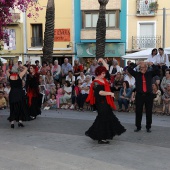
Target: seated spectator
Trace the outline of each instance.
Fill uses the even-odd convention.
[[[153,112],[156,112],[155,107],[160,105],[161,103],[161,99],[162,95],[161,97],[161,91],[160,91],[158,86],[155,82],[155,84],[152,84],[152,88],[153,98]]]
[[[85,81],[86,76],[85,76],[83,71],[80,71],[80,74],[77,78],[78,81],[80,79],[82,82],[83,84]]]
[[[54,67],[52,62],[49,62],[48,64],[52,75],[53,67]]]
[[[170,84],[169,82],[166,86],[166,89],[162,97],[163,103],[163,113],[161,113],[169,116],[170,114]]]
[[[129,59],[127,62],[127,67],[126,65],[123,69],[123,73],[121,74],[126,74],[126,71],[127,69],[130,65],[131,61]]]
[[[7,105],[6,106],[6,101],[4,97],[4,92],[2,91],[0,91],[0,110],[1,110],[5,109]]]
[[[91,76],[89,75],[87,75],[84,83],[81,85],[80,90],[81,90],[80,95],[77,96],[77,100],[78,108],[79,111],[83,111],[83,107],[87,97],[88,96],[91,83]]]
[[[157,64],[157,60],[156,62],[157,58],[157,53],[158,53],[156,48],[154,48],[151,53],[148,57],[146,61],[145,62],[151,63],[155,65]]]
[[[10,59],[6,67],[6,70],[9,70],[7,69],[11,70],[14,64],[14,61],[11,59]]]
[[[113,85],[111,89],[113,92],[116,91],[120,91],[121,87],[122,89],[123,83],[123,77],[121,73],[119,72],[117,72],[116,77],[115,77]]]
[[[65,84],[63,90],[63,96],[60,97],[60,104],[62,104],[62,107],[60,108],[64,109],[68,109],[69,105],[68,104],[68,100],[71,98],[72,88],[69,81],[65,81]]]
[[[80,95],[82,82],[81,79],[77,79],[76,82],[72,95],[72,104],[70,108],[71,110],[75,108],[75,103],[77,103],[77,100],[79,96]]]
[[[61,67],[58,63],[58,60],[56,60],[55,59],[54,64],[52,71],[53,78],[55,83],[58,82],[59,82],[61,74]]]
[[[80,74],[81,71],[84,71],[83,65],[81,64],[80,63],[77,59],[73,61],[75,62],[74,63],[73,70],[75,78],[77,79],[77,78]]]
[[[46,87],[50,92],[51,88],[51,85],[54,85],[54,81],[50,70],[49,69],[46,73],[45,80]]]
[[[122,108],[122,104],[123,104],[125,108],[125,112],[129,112],[128,107],[131,96],[132,91],[131,90],[129,87],[129,85],[128,81],[124,81],[123,83],[123,87],[120,89],[118,101],[119,107],[119,111],[118,109],[119,112],[123,111]]]
[[[75,82],[75,76],[73,76],[73,72],[72,71],[68,71],[68,75],[66,77],[66,81],[69,81],[71,86],[74,86]]]
[[[4,96],[6,100],[7,104],[8,107],[9,101],[9,94],[11,89],[9,81],[6,85],[6,87],[4,89]]]
[[[161,89],[164,93],[165,92],[167,84],[169,84],[170,82],[170,69],[167,69],[165,74],[165,78],[164,76],[161,82]]]
[[[129,70],[126,70],[126,74],[124,78],[124,81],[128,81],[129,85],[129,87],[132,91],[135,87],[135,78],[127,71]]]
[[[68,74],[68,72],[73,70],[72,66],[69,62],[67,57],[66,59],[65,57],[64,62],[61,67],[61,75],[62,79],[65,79]],[[61,82],[62,82],[62,81],[61,80]]]
[[[0,84],[0,91],[4,92],[4,85],[1,81]]]
[[[117,72],[121,72],[121,69],[119,65],[118,66],[118,61],[115,59],[113,59],[112,64],[110,67],[109,72],[111,76],[116,76]]]
[[[39,73],[41,69],[41,65],[39,64],[39,60],[36,60],[35,63],[36,66],[38,71],[37,72]]]
[[[47,62],[43,61],[42,66],[40,70],[40,73],[43,77],[45,81],[45,76],[48,70],[50,70],[50,68],[47,64]]]
[[[56,87],[54,83],[52,86],[51,84],[50,93],[51,94],[56,94]]]
[[[56,102],[56,98],[55,94],[51,94],[51,96],[49,100],[44,104],[45,108],[44,106],[44,110],[55,109],[57,108]]]
[[[7,78],[3,70],[1,68],[0,71],[0,83],[6,83],[7,82]]]
[[[132,92],[132,95],[131,96],[129,105],[134,108],[135,104],[136,90],[136,88],[134,88]]]
[[[63,95],[63,89],[61,87],[60,83],[57,83],[56,86],[56,96],[57,108],[60,108],[60,99]]]
[[[92,75],[92,80],[96,79],[95,78],[95,71],[98,66],[99,66],[98,63],[96,59],[95,58],[90,66],[90,70],[89,70],[91,77]],[[88,71],[87,70],[87,72],[88,72]]]
[[[160,84],[160,77],[158,76],[154,76],[152,79],[152,83],[155,84],[155,82],[158,86],[159,88]]]
[[[47,90],[45,82],[45,80],[44,80],[42,75],[40,75],[39,78],[39,82],[40,86],[39,84],[39,90],[40,94],[42,94],[43,95],[42,102],[43,103],[45,99],[46,99],[49,94],[49,90]]]
[[[168,67],[169,69],[169,59],[168,55],[164,53],[164,49],[162,48],[160,48],[158,49],[159,53],[156,58],[156,62],[158,66],[162,71],[162,75],[165,76],[165,72]]]

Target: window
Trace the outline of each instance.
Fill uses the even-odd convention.
[[[83,28],[85,29],[92,28],[96,28],[99,15],[99,11],[84,11],[82,12],[83,20]],[[106,27],[109,28],[119,28],[119,11],[106,11]]]
[[[4,50],[16,50],[16,33],[15,29],[5,29],[4,32]]]
[[[41,46],[42,46],[42,24],[32,24],[32,32],[31,45],[32,47]]]

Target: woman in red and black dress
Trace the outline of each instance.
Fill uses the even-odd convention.
[[[41,114],[41,110],[42,96],[39,92],[39,76],[37,67],[34,65],[30,65],[29,70],[29,74],[27,75],[26,84],[26,88],[28,100],[28,108],[30,117],[32,120],[36,118],[36,116]]]
[[[93,105],[95,102],[98,114],[93,124],[85,133],[86,136],[88,136],[94,140],[98,140],[99,145],[100,144],[107,144],[109,143],[108,139],[112,139],[115,135],[120,135],[127,130],[120,124],[120,123],[118,119],[114,114],[112,110],[112,109],[116,109],[116,107],[113,100],[114,95],[115,94],[110,91],[110,86],[108,82],[105,77],[107,72],[108,72],[108,67],[104,60],[100,58],[98,62],[103,62],[101,63],[105,66],[98,66],[95,71],[96,77],[92,83],[90,89],[90,91],[88,97],[86,101],[91,103],[89,104]]]

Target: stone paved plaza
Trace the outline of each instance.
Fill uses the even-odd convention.
[[[81,112],[65,110],[57,110],[43,111],[42,115],[37,118],[36,120],[24,123],[25,125],[24,129],[19,128],[15,125],[15,129],[11,129],[7,118],[9,114],[9,110],[0,110],[0,170],[114,170],[170,170],[170,117],[166,116],[153,116],[153,122],[152,133],[146,133],[144,124],[142,131],[138,133],[134,133],[134,113],[115,113],[125,127],[127,128],[127,132],[120,136],[113,139],[109,145],[100,145],[96,142],[85,136],[84,133],[93,122],[97,113],[89,112]],[[142,122],[145,124],[145,117]]]

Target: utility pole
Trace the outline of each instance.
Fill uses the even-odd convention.
[[[162,47],[165,48],[165,30],[166,16],[166,8],[163,8],[163,38],[162,43],[163,41]]]

